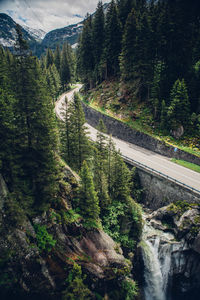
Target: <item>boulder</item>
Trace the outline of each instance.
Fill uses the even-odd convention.
[[[174,138],[179,139],[184,133],[184,129],[182,125],[181,125],[175,129],[170,131],[171,134]]]

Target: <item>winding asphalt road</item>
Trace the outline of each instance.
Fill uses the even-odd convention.
[[[176,164],[170,161],[170,158],[160,155],[156,153],[132,144],[113,137],[113,140],[115,144],[117,149],[119,149],[123,156],[125,156],[139,163],[146,165],[146,166],[164,174],[166,176],[168,176],[186,185],[199,191],[200,195],[200,173],[191,170]],[[70,102],[73,98],[74,93],[79,91],[82,86],[81,84],[78,84],[76,88],[60,96],[60,97],[56,103],[55,108],[56,114],[61,120],[65,120],[62,111],[66,109],[65,100],[66,96]],[[88,129],[90,138],[95,141],[96,137],[97,130],[88,124],[86,124]]]

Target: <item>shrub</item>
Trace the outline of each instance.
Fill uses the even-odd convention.
[[[42,226],[38,224],[35,224],[34,227],[36,233],[37,245],[38,247],[41,252],[44,251],[50,252],[55,245],[56,244],[56,240],[53,239],[52,235],[50,235],[47,231],[46,226]]]

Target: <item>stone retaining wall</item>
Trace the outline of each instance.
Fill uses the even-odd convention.
[[[175,148],[173,146],[166,144],[162,141],[160,141],[144,133],[135,130],[126,125],[126,124],[95,110],[82,102],[84,113],[85,111],[85,116],[87,123],[94,127],[98,125],[99,120],[102,119],[107,129],[108,133],[120,139],[134,144],[160,154],[172,158],[181,159],[186,161],[200,165],[200,158],[198,157],[183,151],[179,149],[175,152]]]
[[[155,174],[151,174],[150,172],[143,170],[137,169],[143,191],[142,203],[146,205],[144,206],[154,210],[155,210],[171,203],[179,201],[185,201],[189,203],[200,203],[200,195],[186,188],[159,176]]]

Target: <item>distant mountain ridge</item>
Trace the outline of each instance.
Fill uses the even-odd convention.
[[[15,45],[16,41],[17,34],[16,33],[16,27],[17,23],[9,16],[7,14],[1,13],[0,14],[0,44],[5,47],[11,48]],[[27,31],[22,27],[21,26],[24,38],[24,39],[28,41],[30,45],[31,46],[36,43],[36,41],[34,37]]]
[[[46,48],[48,48],[55,49],[57,44],[63,45],[62,44],[65,42],[67,42],[72,45],[77,43],[78,39],[79,36],[82,31],[83,27],[83,21],[79,22],[79,23],[67,26],[63,28],[53,30],[46,34],[42,42],[42,46]]]
[[[62,44],[65,42],[67,42],[73,46],[73,45],[77,44],[78,40],[79,37],[82,31],[83,27],[84,20],[80,22],[79,23],[67,26],[66,27],[53,30],[46,34],[46,35],[42,42],[42,46],[45,48],[48,48],[55,49],[57,44],[63,45]],[[109,4],[109,3],[106,3],[103,5],[104,11],[106,14]],[[95,13],[95,12],[91,15],[93,16]]]
[[[46,34],[43,30],[38,30],[30,28],[26,26],[23,27],[21,26],[25,41],[27,40],[32,51],[35,55],[39,56],[46,51],[47,48],[54,50],[58,43],[61,47],[66,41],[75,48],[78,42],[79,37],[82,31],[83,27],[84,19],[76,24],[69,25],[63,28],[55,29],[51,31]],[[11,17],[4,13],[0,13],[0,45],[7,47],[11,49],[13,48],[16,41],[16,31],[15,29],[17,24]],[[105,13],[109,5],[108,3],[107,3],[103,5]],[[92,16],[95,14],[93,12]]]

